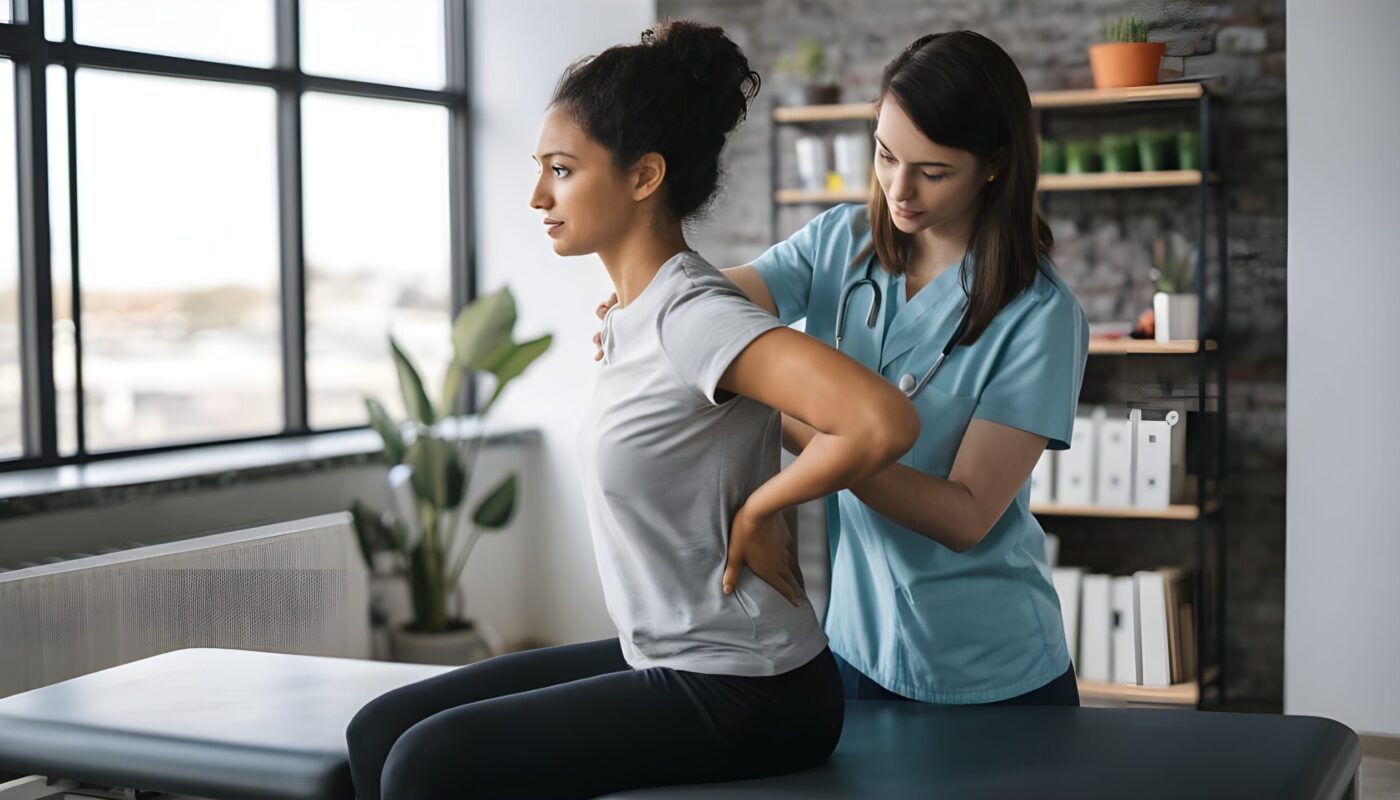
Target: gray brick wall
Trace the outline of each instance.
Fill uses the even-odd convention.
[[[767,83],[752,116],[731,138],[724,191],[709,214],[692,231],[692,244],[718,265],[745,263],[769,245],[769,110],[779,84],[774,68],[778,55],[800,37],[815,36],[830,45],[840,58],[844,95],[849,101],[872,98],[884,63],[918,34],[969,27],[997,40],[1016,59],[1033,91],[1091,86],[1086,52],[1107,18],[1133,12],[1148,20],[1152,40],[1168,42],[1166,67],[1209,77],[1230,91],[1223,156],[1230,181],[1229,438],[1225,492],[1229,538],[1228,644],[1231,708],[1277,710],[1282,702],[1285,440],[1286,176],[1284,0],[1118,2],[1089,0],[657,0],[660,16],[692,18],[723,26],[744,49]],[[1175,229],[1195,240],[1194,196],[1189,189],[1115,194],[1075,193],[1050,196],[1045,208],[1058,237],[1055,259],[1094,321],[1128,318],[1150,305],[1149,248],[1154,236]],[[1171,527],[1063,521],[1048,526],[1064,537],[1064,558],[1102,568],[1142,566],[1189,557],[1190,535]],[[1145,117],[1116,118],[1051,116],[1049,136],[1145,124]],[[1114,394],[1108,382],[1141,379],[1136,366],[1096,366],[1086,382],[1085,399]],[[779,228],[795,230],[811,211],[785,211]],[[792,186],[790,157],[783,177]]]

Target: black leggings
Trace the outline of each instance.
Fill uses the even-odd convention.
[[[740,677],[694,673],[662,668],[632,670],[624,660],[617,639],[503,655],[388,692],[361,709],[347,728],[351,773],[359,800],[496,797],[560,798],[589,797],[638,787],[745,779],[786,773],[826,761],[839,738],[843,717],[842,687],[832,655],[827,650],[800,668],[773,677]]]

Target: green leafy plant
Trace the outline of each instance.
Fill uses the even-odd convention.
[[[811,85],[825,82],[830,78],[825,46],[818,40],[811,37],[797,40],[792,49],[779,56],[776,67],[778,73],[796,77]]]
[[[1189,291],[1193,274],[1188,246],[1178,236],[1170,240],[1158,238],[1153,245],[1152,267],[1151,274],[1157,292],[1168,294],[1181,294]]]
[[[371,566],[376,553],[392,552],[409,579],[414,613],[411,629],[418,632],[445,632],[461,621],[451,619],[448,604],[468,558],[482,533],[504,529],[513,517],[518,493],[518,476],[512,472],[487,493],[468,518],[464,506],[484,436],[484,422],[506,387],[549,348],[552,335],[517,343],[513,337],[517,309],[511,292],[505,288],[476,300],[459,314],[452,328],[453,355],[435,403],[416,368],[392,335],[389,340],[407,419],[395,420],[379,400],[365,397],[370,423],[383,442],[382,455],[394,478],[403,478],[398,513],[378,513],[357,502],[351,508],[361,552]],[[466,377],[486,374],[495,379],[491,394],[478,413],[481,428],[463,444],[451,418]]]
[[[1105,42],[1143,43],[1147,42],[1147,25],[1142,19],[1136,16],[1125,16],[1108,21],[1105,28]]]

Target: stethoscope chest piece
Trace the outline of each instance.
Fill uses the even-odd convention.
[[[911,373],[903,373],[898,380],[898,388],[907,395],[912,393],[916,385],[916,377]]]

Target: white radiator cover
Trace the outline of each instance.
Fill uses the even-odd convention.
[[[215,647],[295,654],[363,658],[369,655],[367,577],[348,513],[339,513],[0,573],[0,697],[170,651],[193,647]]]

